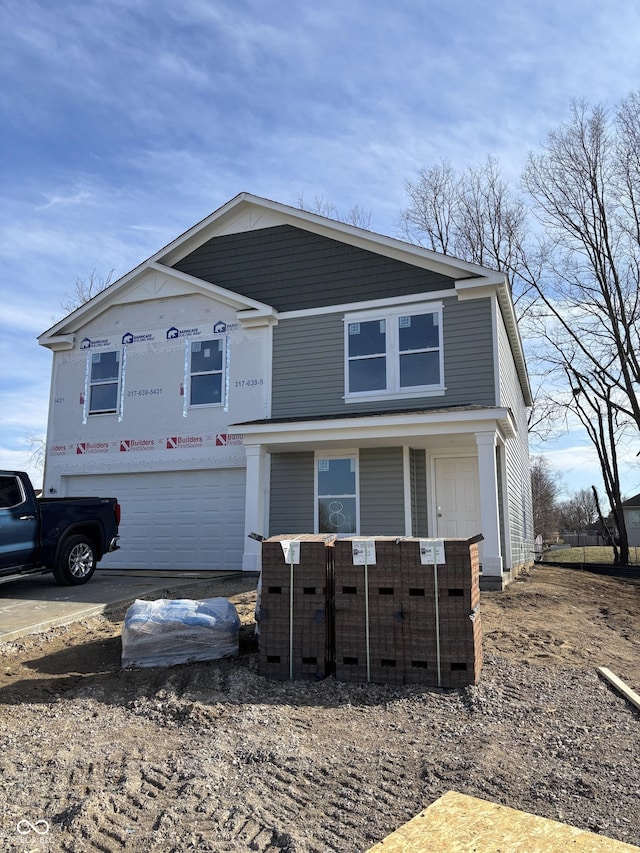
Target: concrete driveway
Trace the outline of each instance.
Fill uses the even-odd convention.
[[[162,597],[162,592],[203,582],[216,578],[231,577],[236,572],[189,572],[173,573],[163,572],[129,573],[98,569],[93,577],[87,584],[78,586],[58,586],[51,574],[26,576],[17,580],[0,584],[0,643],[100,614],[115,604],[130,601],[156,593],[157,598]]]

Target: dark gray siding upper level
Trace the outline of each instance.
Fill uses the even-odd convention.
[[[344,329],[343,316],[341,312],[281,320],[274,329],[273,355],[272,418],[374,412],[404,408],[438,408],[444,405],[476,405],[491,406],[496,404],[491,305],[489,298],[460,302],[456,299],[446,299],[443,310],[443,340],[446,391],[444,395],[366,402],[346,403],[344,399]]]
[[[301,310],[356,301],[431,292],[455,287],[453,279],[353,246],[287,225],[212,238],[174,265],[175,269],[274,307],[279,311]]]

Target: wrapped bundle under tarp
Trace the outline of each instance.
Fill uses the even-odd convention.
[[[167,666],[195,661],[213,660],[238,655],[240,620],[234,605],[226,598],[213,598],[202,600],[179,599],[175,600],[162,599],[153,601],[136,600],[128,609],[125,616],[122,635],[122,667],[148,667]]]

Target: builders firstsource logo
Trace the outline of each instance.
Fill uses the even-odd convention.
[[[178,436],[176,437],[168,437],[166,445],[167,449],[186,449],[186,448],[202,446],[204,442],[203,436]]]
[[[243,441],[243,434],[217,433],[215,441],[216,446],[220,447],[225,446],[233,446],[242,445]]]
[[[152,439],[145,439],[139,440],[129,439],[129,440],[120,440],[120,451],[123,452],[149,451],[154,449],[155,445],[155,441]]]
[[[84,442],[76,444],[76,454],[79,455],[97,453],[109,453],[109,442]]]

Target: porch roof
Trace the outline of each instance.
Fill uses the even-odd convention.
[[[245,445],[258,445],[289,450],[304,449],[312,445],[318,450],[335,444],[358,446],[384,446],[394,441],[400,444],[410,444],[414,447],[443,447],[468,446],[476,433],[496,432],[501,440],[515,437],[517,429],[510,409],[503,407],[485,407],[473,405],[426,409],[402,409],[378,412],[347,413],[264,419],[233,424],[233,428],[243,433]]]

